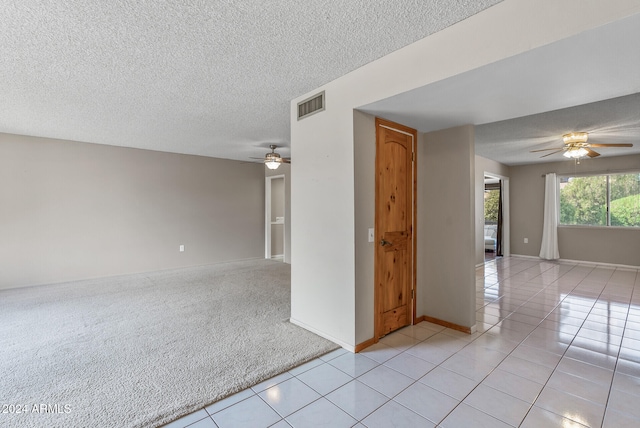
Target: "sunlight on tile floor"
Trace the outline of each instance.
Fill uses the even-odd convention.
[[[640,427],[640,275],[639,270],[570,263],[557,263],[512,257],[492,260],[476,273],[476,306],[477,332],[470,335],[425,322],[394,332],[359,354],[337,350],[173,422],[167,426],[172,428],[305,427],[444,427]]]

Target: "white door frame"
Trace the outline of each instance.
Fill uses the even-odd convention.
[[[286,179],[284,174],[278,175],[265,177],[265,259],[271,259],[272,255],[271,250],[271,245],[272,235],[271,231],[272,227],[271,221],[272,189],[272,179],[283,179],[283,192],[286,185]],[[283,224],[283,241],[284,245],[283,252],[284,259],[286,260],[287,249],[286,244],[286,228]],[[288,220],[285,215],[285,225]]]

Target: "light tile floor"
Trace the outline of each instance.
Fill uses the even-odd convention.
[[[638,270],[570,263],[557,263],[511,257],[494,259],[477,271],[476,284],[477,332],[470,335],[425,322],[394,332],[359,354],[337,350],[169,424],[170,428],[285,427],[444,427],[640,427],[640,274]]]

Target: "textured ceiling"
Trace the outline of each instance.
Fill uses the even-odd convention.
[[[425,132],[467,124],[475,124],[476,151],[478,155],[509,165],[565,160],[560,153],[542,159],[543,153],[529,153],[533,150],[562,146],[562,134],[574,131],[590,131],[589,141],[595,143],[633,143],[633,148],[604,148],[596,150],[604,157],[640,153],[640,53],[640,13],[556,42],[423,87],[363,106],[363,111],[397,121]]]
[[[640,154],[640,92],[631,95],[533,115],[477,126],[475,130],[476,140],[476,153],[486,158],[497,160],[508,165],[567,160],[559,152],[543,158],[541,157],[552,152],[529,153],[533,150],[563,147],[562,135],[574,131],[589,132],[588,143],[607,144],[632,143],[632,148],[593,148],[603,156],[619,156],[631,154]]]
[[[251,156],[263,156],[271,142],[286,147],[278,152],[288,155],[290,100],[356,68],[481,11],[500,0],[406,0],[398,1],[368,0],[271,1],[139,0],[11,0],[2,2],[0,16],[0,132],[49,137],[104,144],[244,160]]]

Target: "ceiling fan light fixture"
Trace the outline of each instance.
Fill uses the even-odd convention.
[[[279,167],[281,162],[280,163],[279,159],[272,158],[265,161],[265,164],[269,169],[274,170],[278,168]]]
[[[274,149],[275,151],[275,146],[273,145],[270,147],[272,148],[272,153],[268,153],[265,158],[265,164],[269,169],[273,170],[277,169],[282,161],[279,154],[274,152],[273,151]]]
[[[269,169],[274,170],[278,168],[282,163],[290,163],[289,159],[283,159],[279,154],[274,151],[278,147],[272,144],[270,147],[273,152],[265,154],[264,163]]]
[[[588,154],[588,150],[583,147],[574,147],[566,150],[563,154],[564,157],[569,158],[573,158],[578,159],[587,155]]]
[[[586,132],[570,132],[572,133],[564,134],[563,137],[563,141],[565,144],[586,143],[588,139],[588,133]]]
[[[601,154],[592,149],[595,148],[606,148],[629,147],[633,147],[633,144],[629,143],[587,143],[588,139],[588,132],[572,132],[562,135],[564,146],[560,147],[531,150],[531,153],[538,152],[551,151],[551,153],[542,155],[541,158],[542,158],[562,152],[563,156],[569,159],[576,159],[577,163],[579,163],[579,159],[586,156],[593,158],[599,157]]]

